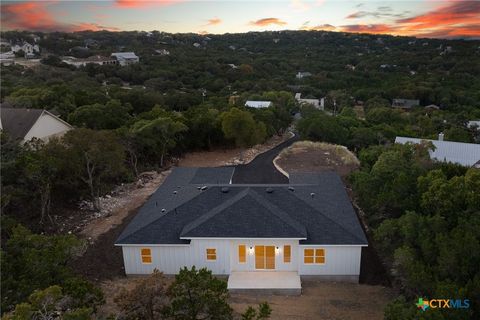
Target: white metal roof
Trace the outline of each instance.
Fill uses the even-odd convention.
[[[245,105],[246,107],[259,108],[267,108],[271,105],[271,101],[246,101]]]
[[[467,126],[469,128],[474,128],[472,127],[477,126],[480,130],[480,120],[471,120],[473,121],[468,121]]]
[[[409,142],[412,143],[417,144],[423,141],[427,141],[432,142],[435,147],[435,151],[430,151],[430,157],[435,160],[456,163],[464,166],[471,167],[480,160],[480,144],[445,141],[423,139],[404,137],[396,137],[395,142],[396,143],[404,144]]]
[[[122,57],[120,58],[129,59],[135,59],[139,57],[137,56],[136,56],[134,52],[118,52],[116,53],[112,53],[111,56]]]

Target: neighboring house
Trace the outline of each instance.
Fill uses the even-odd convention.
[[[36,109],[10,108],[1,107],[0,114],[1,129],[9,134],[11,138],[26,141],[36,138],[46,141],[50,138],[56,136],[61,136],[73,128],[72,126],[47,110]]]
[[[167,274],[176,274],[184,266],[210,269],[215,275],[229,275],[228,285],[229,289],[272,288],[283,288],[291,283],[290,289],[300,291],[300,276],[317,276],[321,278],[358,282],[362,248],[369,244],[339,176],[332,172],[317,174],[290,174],[289,184],[265,185],[230,184],[235,167],[205,168],[193,168],[181,167],[173,170],[164,182],[143,206],[137,215],[123,231],[114,245],[122,247],[126,275],[147,275],[156,269]],[[270,277],[276,277],[275,282],[269,282]]]
[[[37,45],[33,45],[27,42],[24,42],[20,44],[16,44],[11,47],[11,52],[12,50],[15,54],[16,53],[21,50],[25,53],[25,55],[29,54],[33,55],[40,52],[39,46]]]
[[[164,49],[158,49],[154,51],[160,55],[164,56],[166,55],[170,55],[170,52],[168,50]]]
[[[257,108],[267,108],[271,106],[272,104],[272,102],[270,101],[253,101],[247,100],[245,104],[246,107]]]
[[[472,129],[476,127],[478,131],[479,129],[480,131],[480,120],[471,120],[473,121],[468,121],[467,124],[467,128]]]
[[[419,106],[420,105],[420,101],[419,100],[411,99],[393,99],[392,106],[393,108],[410,109],[415,106]]]
[[[295,98],[298,103],[303,104],[308,104],[313,106],[317,109],[322,110],[324,110],[324,106],[325,98],[317,99],[307,99],[301,98],[301,93],[296,93]]]
[[[403,137],[396,137],[395,143],[405,144],[407,143],[418,144],[424,142],[430,142],[434,145],[435,149],[429,151],[431,159],[439,161],[455,163],[468,167],[474,166],[480,159],[480,144],[467,143],[447,141],[443,141],[443,134],[439,134],[439,140],[433,140],[413,138]]]
[[[303,78],[312,76],[313,75],[309,72],[299,72],[296,74],[296,78],[298,79],[302,79]]]
[[[77,67],[86,66],[87,64],[108,65],[113,65],[118,64],[118,60],[112,57],[106,57],[97,55],[95,56],[91,56],[85,59],[81,59],[73,57],[67,56],[69,57],[64,57],[62,58],[62,62]]]
[[[124,66],[137,63],[139,62],[139,57],[134,54],[136,53],[132,52],[120,52],[116,53],[112,53],[111,56],[116,58],[121,66]]]

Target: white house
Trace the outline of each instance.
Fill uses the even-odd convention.
[[[301,98],[301,93],[296,93],[295,98],[298,103],[303,104],[308,104],[313,106],[317,109],[322,110],[324,110],[324,106],[325,98],[317,99],[307,99]]]
[[[271,106],[272,104],[272,102],[270,101],[253,101],[249,100],[245,102],[245,107],[258,108],[267,108]]]
[[[85,59],[81,59],[69,56],[65,57],[62,58],[62,62],[77,67],[86,66],[87,64],[108,65],[113,65],[118,64],[118,60],[113,57],[105,57],[97,55],[95,56],[91,56]]]
[[[0,129],[6,132],[14,139],[26,141],[36,138],[46,141],[52,137],[61,136],[73,128],[72,126],[47,110],[36,109],[10,108],[1,107],[0,114],[0,121],[1,125]]]
[[[120,52],[116,53],[112,53],[111,56],[116,58],[121,66],[124,66],[137,63],[139,62],[139,57],[133,52]]]
[[[120,235],[115,245],[122,248],[126,275],[146,275],[157,269],[167,274],[175,274],[183,267],[207,268],[217,275],[229,275],[228,288],[232,290],[257,289],[286,289],[293,293],[300,294],[301,287],[300,276],[309,276],[342,281],[358,281],[362,248],[369,245],[339,176],[332,172],[320,174],[291,174],[289,184],[265,185],[230,184],[235,168],[231,167],[209,168],[189,168],[183,167],[174,169],[165,181],[144,205],[136,216]]]
[[[480,120],[471,120],[473,121],[468,121],[467,124],[467,128],[471,129],[476,128],[478,129],[476,130],[480,130]]]
[[[418,144],[424,142],[431,142],[434,146],[436,150],[429,150],[430,158],[439,161],[455,163],[468,167],[474,166],[480,159],[480,144],[456,142],[450,141],[443,141],[443,134],[439,134],[439,140],[433,140],[413,138],[403,137],[396,137],[395,143],[405,144],[407,143]]]
[[[12,51],[15,53],[21,50],[26,54],[24,55],[39,53],[40,49],[38,45],[33,45],[27,42],[23,42],[22,44],[16,44],[11,47],[11,51]]]
[[[306,77],[310,77],[312,74],[309,72],[299,72],[296,74],[296,78],[298,79],[302,79]]]

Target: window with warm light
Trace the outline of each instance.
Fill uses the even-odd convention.
[[[213,261],[216,260],[216,249],[214,248],[207,248],[206,251],[207,260]]]
[[[239,263],[245,263],[246,261],[246,246],[244,245],[239,245],[238,248],[238,255]]]
[[[284,263],[290,263],[291,261],[291,246],[289,245],[285,245],[284,248]]]
[[[304,263],[307,264],[324,264],[325,262],[325,249],[321,248],[317,249],[304,249]]]
[[[152,259],[151,250],[150,248],[142,248],[141,251],[141,260],[143,264],[150,264],[152,263]]]

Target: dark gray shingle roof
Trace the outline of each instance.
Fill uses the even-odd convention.
[[[2,124],[2,129],[9,134],[10,137],[14,139],[23,139],[44,111],[40,109],[11,108],[6,108],[2,106],[0,109],[0,116]]]
[[[300,238],[302,244],[343,244],[366,245],[367,241],[359,222],[347,195],[340,177],[334,173],[299,175],[292,174],[290,185],[231,185],[228,178],[233,172],[234,168],[176,168],[140,210],[138,214],[117,239],[117,244],[177,244],[188,243],[190,238],[202,237],[243,238]],[[209,183],[207,176],[215,179]],[[195,184],[191,181],[201,181],[201,184]],[[208,185],[205,190],[199,188],[204,185]],[[218,175],[213,174],[218,170]]]

